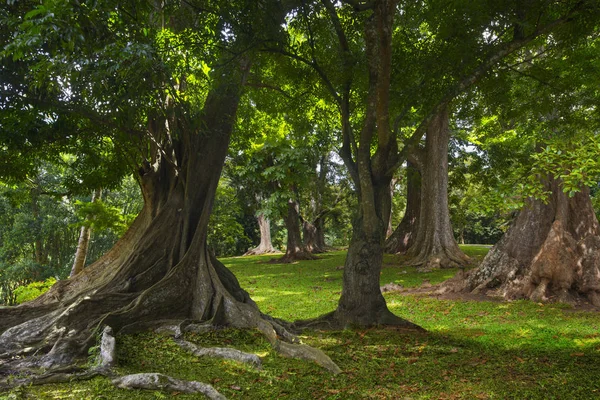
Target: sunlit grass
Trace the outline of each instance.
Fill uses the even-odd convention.
[[[336,377],[311,362],[283,358],[274,351],[262,335],[254,331],[223,330],[200,335],[188,334],[187,339],[204,346],[229,346],[257,354],[263,358],[263,370],[258,370],[231,362],[196,358],[185,353],[167,337],[149,333],[118,337],[119,373],[160,372],[180,378],[210,383],[230,399],[590,399],[600,398],[600,314],[590,312],[574,312],[564,305],[543,305],[527,301],[499,302],[449,301],[420,296],[407,296],[396,293],[385,293],[389,308],[395,313],[424,327],[429,333],[411,334],[393,329],[370,329],[303,333],[302,340],[325,351],[344,371]],[[266,263],[274,256],[223,259],[265,313],[288,320],[312,318],[333,310],[339,298],[345,253],[341,252],[323,254],[320,259],[291,265]],[[116,390],[107,379],[97,378],[92,381],[21,389],[13,393],[20,398],[63,399],[151,399],[170,398],[185,399],[200,398],[189,394]],[[428,282],[435,285],[457,271],[436,271],[420,275],[414,268],[403,266],[401,257],[386,255],[381,276],[382,284],[394,282],[411,288]],[[482,257],[489,248],[481,246],[465,246],[465,251],[474,258]]]

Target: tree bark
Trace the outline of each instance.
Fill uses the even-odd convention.
[[[463,266],[468,264],[471,260],[460,249],[454,238],[449,214],[448,199],[448,154],[449,132],[449,112],[448,107],[444,107],[429,124],[426,135],[425,154],[425,161],[422,166],[421,195],[421,206],[418,231],[416,238],[408,253],[412,258],[408,263],[419,267],[423,270]]]
[[[405,253],[412,245],[417,235],[421,203],[421,180],[419,170],[409,161],[406,170],[407,181],[406,204],[405,213],[402,220],[394,232],[387,239],[385,243],[385,252],[390,254]]]
[[[503,238],[492,248],[478,268],[470,273],[463,289],[477,293],[485,293],[501,296],[508,299],[527,298],[538,302],[555,301],[574,303],[587,301],[600,308],[600,227],[593,208],[587,186],[570,198],[562,191],[560,181],[549,178],[545,184],[547,190],[551,191],[551,196],[547,204],[535,199],[529,199]]]
[[[270,223],[269,219],[265,217],[264,213],[260,213],[257,218],[260,232],[260,242],[258,246],[253,249],[249,250],[244,254],[245,256],[256,255],[268,254],[278,252],[273,246],[271,236]]]
[[[316,225],[304,219],[302,222],[303,242],[305,249],[309,252],[313,254],[318,253],[322,253],[325,251],[324,246],[322,247],[320,246],[319,241],[325,242],[323,237],[319,238],[318,234],[323,235],[322,229],[320,233]]]
[[[316,229],[315,246],[323,252],[326,252],[327,246],[325,240],[325,235],[324,224],[325,216],[321,215],[314,221],[314,225]]]
[[[390,210],[390,217],[388,221],[388,224],[386,232],[386,240],[392,235],[394,231],[392,219],[392,208]],[[398,179],[397,178],[393,178],[390,183],[390,198],[393,199],[394,197],[395,187],[398,181]],[[393,207],[393,201],[392,203],[392,207]]]
[[[309,260],[315,258],[305,246],[301,236],[299,206],[298,202],[289,198],[288,203],[287,212],[285,220],[287,231],[287,246],[285,255],[277,261],[287,263],[289,263],[300,260]]]
[[[83,225],[80,230],[80,234],[76,251],[74,261],[70,275],[71,278],[78,274],[83,270],[87,256],[88,250],[89,241],[91,236],[91,226]],[[101,189],[99,188],[94,190],[91,201],[92,203],[101,197]]]

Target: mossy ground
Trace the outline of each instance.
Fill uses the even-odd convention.
[[[386,293],[386,299],[391,310],[429,330],[424,334],[411,334],[393,329],[374,329],[327,332],[308,332],[301,338],[307,343],[322,349],[342,368],[343,373],[336,376],[309,362],[282,358],[272,350],[267,342],[257,331],[222,330],[201,335],[188,335],[187,339],[202,345],[229,346],[255,353],[264,358],[262,371],[232,362],[209,359],[198,359],[185,353],[169,337],[148,333],[118,338],[119,373],[160,372],[182,379],[202,381],[213,384],[221,393],[233,399],[592,399],[600,397],[600,313],[576,312],[564,305],[543,305],[525,301],[509,302],[483,302],[439,300],[427,297]],[[290,320],[312,318],[334,309],[340,292],[344,251],[322,254],[318,260],[283,265],[267,263],[273,256],[229,258],[224,260],[262,309],[274,316]],[[203,398],[198,395],[115,389],[106,378],[97,378],[87,382],[24,388],[0,395],[0,399],[13,398],[68,399],[118,399]],[[425,281],[435,284],[452,276],[457,271],[451,270],[417,273],[414,268],[401,266],[402,258],[387,255],[381,277],[382,284],[393,282],[409,287],[419,286]],[[463,249],[473,257],[480,258],[489,249],[478,246],[468,246]]]

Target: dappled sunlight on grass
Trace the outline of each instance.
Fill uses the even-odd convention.
[[[427,329],[428,333],[410,333],[392,328],[374,328],[326,332],[305,331],[300,340],[326,352],[344,371],[335,377],[311,362],[284,358],[275,352],[264,337],[256,331],[227,329],[201,334],[186,334],[185,338],[201,346],[219,346],[232,347],[261,356],[264,367],[259,370],[234,362],[194,357],[184,352],[168,337],[148,333],[118,338],[119,373],[159,372],[179,378],[209,383],[230,399],[500,399],[577,399],[600,398],[600,314],[590,312],[573,312],[568,306],[559,304],[543,305],[527,301],[501,302],[451,301],[391,292],[384,295],[391,311]],[[223,259],[264,313],[289,320],[313,318],[335,309],[340,295],[345,252],[332,252],[315,261],[303,261],[296,264],[268,264],[273,255]],[[33,398],[62,399],[150,399],[163,398],[196,399],[194,395],[122,390],[114,388],[108,379],[98,378],[91,381],[22,389]],[[396,282],[406,286],[417,286],[428,282],[434,284],[453,274],[456,270],[435,271],[421,275],[412,267],[394,264],[395,256],[386,256],[381,283]],[[464,248],[467,252],[488,250],[477,246]]]

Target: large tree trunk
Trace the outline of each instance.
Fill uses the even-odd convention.
[[[324,224],[325,216],[320,216],[313,222],[316,230],[315,235],[315,247],[321,250],[321,252],[326,252],[327,246],[325,240],[325,235]]]
[[[309,260],[315,258],[305,246],[301,236],[300,225],[299,205],[297,201],[290,199],[288,201],[287,213],[285,220],[287,231],[287,246],[285,255],[277,261],[287,263],[289,263],[300,260]]]
[[[449,214],[448,199],[448,154],[449,132],[449,112],[448,107],[444,107],[429,124],[426,135],[425,156],[421,171],[422,175],[421,184],[421,205],[418,232],[415,240],[408,253],[412,258],[408,263],[419,267],[423,270],[461,266],[467,265],[471,260],[460,250],[454,238]]]
[[[78,274],[83,270],[86,261],[88,250],[89,241],[91,236],[91,226],[83,225],[80,230],[80,234],[76,251],[74,261],[70,275],[71,278]],[[101,189],[99,188],[94,190],[91,201],[92,203],[101,197]]]
[[[506,234],[490,251],[477,269],[471,272],[465,284],[465,289],[472,292],[498,295],[508,299],[527,298],[537,301],[556,301],[575,303],[586,300],[600,308],[600,228],[589,195],[589,189],[585,188],[570,198],[563,192],[559,181],[551,179],[546,182],[546,189],[552,192],[548,205],[539,200],[529,199]]]
[[[182,330],[192,321],[207,321],[217,325],[260,329],[279,351],[287,351],[293,345],[281,342],[280,337],[289,338],[277,323],[264,317],[245,291],[241,289],[235,276],[208,251],[206,243],[208,221],[221,171],[225,158],[242,86],[247,70],[230,61],[226,70],[220,70],[206,99],[198,131],[191,131],[175,118],[155,118],[149,125],[149,131],[163,148],[154,147],[151,158],[140,168],[138,176],[145,202],[144,208],[129,230],[110,252],[72,279],[61,281],[40,298],[18,307],[0,309],[0,376],[31,368],[54,368],[73,364],[79,358],[86,359],[88,347],[93,346],[97,331],[108,325],[116,332],[133,332],[174,322]],[[167,160],[170,155],[177,159]]]
[[[325,247],[324,234],[322,224],[322,218],[319,217],[314,224],[306,220],[303,220],[302,223],[303,241],[305,249],[312,254],[325,252]]]
[[[258,223],[260,232],[260,242],[258,246],[248,251],[243,255],[247,256],[252,255],[260,255],[265,254],[276,253],[277,251],[273,246],[271,236],[270,223],[269,219],[265,217],[264,213],[260,213],[257,218]]]
[[[402,220],[394,232],[387,239],[385,243],[385,252],[390,254],[405,253],[412,245],[417,235],[421,203],[421,180],[419,171],[409,161],[406,171],[407,181],[406,204],[405,213]]]
[[[343,327],[354,326],[394,325],[413,329],[417,326],[393,314],[388,308],[380,289],[380,275],[382,264],[385,235],[391,209],[390,184],[393,174],[393,166],[397,160],[398,152],[396,139],[390,125],[389,106],[389,91],[391,79],[391,68],[393,20],[396,13],[397,0],[378,0],[371,3],[373,12],[365,21],[364,33],[368,70],[369,86],[365,115],[359,138],[359,143],[355,143],[350,121],[350,102],[349,91],[345,91],[340,107],[344,140],[341,149],[340,154],[348,169],[357,190],[359,207],[353,225],[353,233],[344,267],[342,292],[336,310],[320,319],[329,326]],[[335,21],[336,10],[330,1],[328,11]],[[345,47],[345,39],[337,27],[341,43]],[[351,65],[347,57],[344,53],[345,68]],[[373,143],[377,143],[376,150],[372,155]]]
[[[326,246],[324,236],[324,218],[328,211],[324,209],[323,199],[323,195],[326,188],[327,176],[329,170],[328,159],[324,154],[319,157],[317,179],[312,198],[310,200],[310,206],[314,220],[311,222],[303,217],[302,222],[302,230],[304,245],[307,251],[313,254],[326,252]]]

